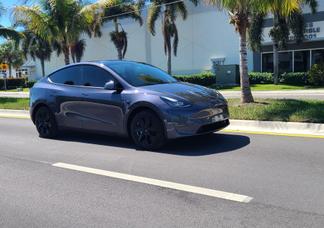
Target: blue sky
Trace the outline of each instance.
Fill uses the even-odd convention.
[[[11,26],[11,22],[10,19],[12,8],[16,5],[22,5],[27,0],[0,0],[3,6],[6,10],[6,12],[4,12],[0,19],[0,24],[4,26]],[[32,4],[36,1],[32,0],[27,1],[30,2],[27,4]]]

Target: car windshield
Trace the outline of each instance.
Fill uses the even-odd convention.
[[[133,62],[106,62],[105,65],[114,71],[126,81],[133,86],[138,87],[159,84],[164,84],[177,82],[177,80],[163,71],[155,67],[146,64]]]

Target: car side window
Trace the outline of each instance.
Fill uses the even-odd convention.
[[[73,67],[69,67],[58,71],[54,73],[50,76],[49,77],[52,82],[61,84],[72,85],[81,85],[82,80],[81,69],[79,66],[75,66]]]
[[[83,86],[100,87],[104,87],[106,83],[112,80],[114,80],[113,76],[108,72],[105,70],[100,68],[100,67],[88,65],[84,65],[83,68],[83,80],[82,84]]]

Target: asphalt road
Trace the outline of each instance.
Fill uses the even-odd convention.
[[[324,139],[310,138],[218,133],[207,137],[201,137],[172,141],[162,152],[150,152],[135,149],[132,143],[125,139],[69,132],[55,140],[39,139],[30,120],[0,118],[0,227],[142,227],[294,227],[324,227]],[[110,171],[201,187],[249,196],[254,199],[248,203],[243,203],[130,181],[56,167],[52,165],[60,162]]]

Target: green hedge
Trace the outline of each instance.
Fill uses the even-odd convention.
[[[308,84],[308,74],[304,72],[293,72],[289,73],[284,73],[279,76],[279,79],[280,83],[291,85],[304,85]],[[249,73],[250,83],[253,84],[273,84],[274,81],[272,73],[258,72],[251,72]]]
[[[8,89],[15,89],[21,87],[25,87],[26,85],[27,79],[25,78],[8,78],[10,79],[6,79],[7,90]],[[0,89],[4,89],[4,79],[0,79]]]
[[[194,84],[196,84],[204,86],[209,86],[215,84],[216,78],[215,80],[215,75],[211,72],[203,72],[199,74],[181,75],[176,75],[174,76],[177,80]]]
[[[317,86],[324,86],[324,64],[314,64],[311,68],[308,75],[308,80],[310,84]]]
[[[272,73],[258,72],[251,72],[249,73],[250,83],[253,84],[269,84],[273,83],[273,78]]]
[[[291,85],[306,85],[308,84],[307,77],[307,73],[303,72],[296,72],[292,73],[285,73],[281,75],[279,79],[280,79],[280,83]]]

